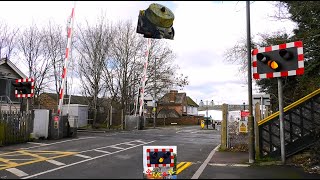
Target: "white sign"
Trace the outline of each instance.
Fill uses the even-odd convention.
[[[177,179],[177,174],[174,170],[176,169],[177,147],[178,146],[143,146],[143,173],[144,179]]]

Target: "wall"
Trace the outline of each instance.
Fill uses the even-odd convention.
[[[200,121],[204,118],[200,116],[183,116],[179,118],[157,118],[156,121],[156,125],[158,126],[171,125],[171,123],[177,123],[177,125],[200,125]],[[151,119],[147,119],[147,125],[148,127],[153,126],[153,118],[149,118]]]

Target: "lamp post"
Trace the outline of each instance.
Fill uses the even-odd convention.
[[[248,90],[249,114],[248,118],[249,138],[249,163],[254,163],[255,159],[255,148],[254,141],[255,143],[254,130],[254,121],[253,117],[252,98],[252,80],[251,61],[251,41],[250,22],[250,1],[246,1],[246,12],[247,32],[247,48],[248,74]]]

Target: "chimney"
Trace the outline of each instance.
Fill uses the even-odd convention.
[[[169,101],[171,103],[175,102],[176,98],[176,94],[179,92],[176,90],[170,90]]]

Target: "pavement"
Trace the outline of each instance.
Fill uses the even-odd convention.
[[[198,178],[201,179],[320,179],[320,174],[313,174],[305,172],[301,167],[297,167],[292,165],[282,165],[278,163],[274,163],[273,165],[262,165],[258,163],[249,164],[248,160],[249,156],[248,152],[241,152],[215,151],[212,157],[208,163],[206,167]]]

